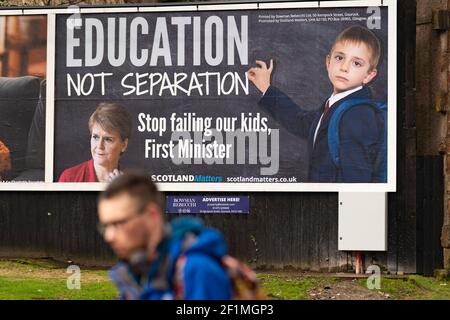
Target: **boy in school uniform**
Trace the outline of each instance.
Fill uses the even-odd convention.
[[[260,107],[290,132],[308,140],[308,151],[309,159],[308,182],[321,183],[365,183],[374,182],[374,163],[380,148],[380,137],[383,133],[380,124],[380,118],[372,106],[361,104],[348,109],[343,115],[339,125],[340,145],[340,166],[336,166],[329,151],[328,140],[328,125],[333,114],[341,104],[350,99],[361,98],[371,99],[371,92],[367,86],[377,75],[377,66],[381,53],[380,42],[373,32],[361,26],[352,26],[340,33],[334,42],[330,52],[326,57],[326,65],[330,81],[333,87],[333,93],[326,99],[318,110],[310,111],[304,110],[295,103],[279,89],[270,84],[270,77],[273,70],[273,59],[268,68],[265,62],[257,60],[258,67],[248,69],[247,75],[249,79],[263,95],[259,102]]]

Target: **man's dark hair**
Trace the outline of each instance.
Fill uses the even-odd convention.
[[[158,189],[155,183],[151,179],[149,175],[139,171],[130,170],[125,172],[113,180],[107,187],[105,191],[101,193],[98,201],[110,199],[123,194],[127,194],[136,201],[139,210],[142,211],[148,203],[152,202],[158,205],[162,211],[164,207],[163,194]]]

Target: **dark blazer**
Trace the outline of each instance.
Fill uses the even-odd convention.
[[[337,167],[332,160],[328,145],[328,126],[331,116],[341,103],[352,98],[371,98],[370,88],[365,87],[336,102],[322,120],[314,146],[313,143],[315,130],[322,114],[326,99],[318,110],[310,111],[304,110],[296,104],[278,88],[271,85],[259,102],[262,109],[293,134],[308,140],[308,151],[309,161],[308,182],[329,183],[368,183],[372,181],[374,163],[383,133],[380,117],[372,107],[367,105],[362,105],[351,108],[343,115],[340,124],[340,151],[341,167]]]

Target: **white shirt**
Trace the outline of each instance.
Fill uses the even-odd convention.
[[[329,102],[329,108],[331,108],[335,103],[349,95],[363,88],[360,85],[359,87],[342,92],[335,94],[333,93],[327,101]],[[314,146],[316,139],[321,123],[323,116],[323,112],[320,119],[318,123],[314,134],[313,145]]]

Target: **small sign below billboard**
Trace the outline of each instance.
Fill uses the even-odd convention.
[[[189,214],[202,213],[224,213],[245,214],[249,213],[249,196],[166,196],[166,213],[185,213]]]

